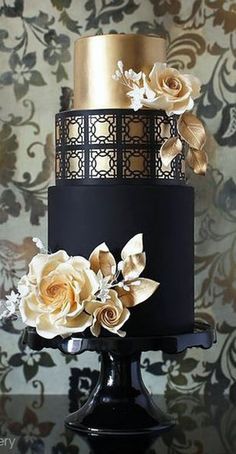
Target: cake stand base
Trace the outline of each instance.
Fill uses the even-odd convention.
[[[102,352],[101,357],[101,370],[99,380],[96,387],[83,407],[66,418],[65,423],[66,427],[74,430],[91,434],[110,435],[143,435],[152,432],[159,432],[169,429],[174,423],[156,406],[144,384],[141,376],[140,361],[141,353],[134,353],[131,355],[117,354],[109,352]]]
[[[210,348],[215,340],[215,330],[206,323],[196,323],[192,333],[144,338],[120,338],[114,337],[100,338],[78,337],[74,336],[64,339],[58,337],[51,340],[44,339],[37,334],[34,328],[25,328],[24,342],[34,350],[40,350],[45,347],[58,348],[64,353],[71,354],[80,354],[87,350],[100,352],[101,356],[101,369],[98,382],[87,401],[82,408],[66,417],[65,422],[66,428],[93,436],[101,435],[124,436],[158,434],[170,428],[176,423],[162,412],[154,402],[143,382],[141,374],[140,360],[141,352],[162,350],[166,353],[179,353],[190,347]]]

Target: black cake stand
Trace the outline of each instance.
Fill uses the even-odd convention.
[[[40,337],[33,328],[27,327],[24,332],[23,342],[34,350],[40,350],[44,347],[58,349],[63,353],[75,355],[88,351],[95,351],[101,354],[101,369],[98,383],[87,401],[82,408],[66,417],[65,426],[70,429],[90,435],[117,435],[121,436],[134,435],[149,435],[162,432],[174,426],[174,421],[162,412],[154,402],[143,382],[141,374],[140,361],[141,353],[147,351],[162,351],[169,354],[174,354],[182,352],[190,347],[210,348],[215,340],[215,331],[209,324],[197,322],[192,333],[141,338],[98,337],[100,338],[78,337],[74,335],[69,338],[64,339],[58,336],[50,340]]]

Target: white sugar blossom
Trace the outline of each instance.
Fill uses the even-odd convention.
[[[6,298],[5,300],[1,300],[0,305],[0,320],[3,320],[9,318],[13,315],[16,315],[17,310],[18,312],[19,298],[19,294],[14,292],[13,289],[10,294],[5,297]]]
[[[20,282],[18,285],[18,290],[21,298],[22,296],[22,298],[28,295],[29,291],[29,290],[28,286],[23,284],[23,283]]]
[[[45,252],[46,254],[47,250],[44,245],[42,241],[38,238],[37,237],[33,237],[32,240],[36,245],[38,249],[42,252]]]
[[[131,69],[130,69],[124,73],[126,78],[132,81],[138,81],[142,78],[142,74],[144,74],[140,71],[141,72],[137,73]]]
[[[120,60],[117,64],[118,68],[115,72],[113,79],[118,81],[132,90],[126,93],[131,97],[131,107],[136,111],[144,106],[153,109],[165,110],[168,116],[174,114],[180,115],[192,109],[194,104],[194,99],[198,97],[200,93],[200,80],[190,74],[182,74],[175,68],[168,67],[166,63],[155,63],[150,73],[146,74],[141,71],[137,73],[131,69],[124,71],[124,66]]]
[[[120,59],[117,63],[117,65],[121,73],[123,74],[123,70],[124,66],[122,61]]]
[[[70,257],[65,251],[60,250],[53,254],[48,254],[41,240],[34,237],[33,241],[40,251],[29,263],[28,273],[22,276],[18,284],[17,293],[13,290],[4,300],[0,301],[0,321],[19,314],[24,324],[34,327],[40,336],[50,339],[58,335],[64,338],[74,333],[82,332],[89,328],[94,336],[98,336],[102,328],[120,336],[124,336],[125,332],[120,330],[130,316],[130,308],[147,300],[157,288],[159,283],[149,279],[139,277],[145,267],[146,259],[143,250],[142,234],[137,234],[127,242],[121,252],[121,261],[117,264],[115,259],[104,242],[93,250],[88,260],[80,256]],[[118,71],[124,71],[120,61]]]

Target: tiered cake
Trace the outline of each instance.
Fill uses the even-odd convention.
[[[132,308],[132,315],[124,326],[128,336],[151,336],[189,332],[193,331],[194,313],[194,276],[193,272],[194,254],[194,189],[186,185],[185,176],[184,155],[179,154],[165,167],[160,158],[160,148],[166,138],[177,136],[177,116],[169,116],[163,111],[143,109],[136,112],[129,107],[129,100],[123,86],[115,82],[112,77],[118,61],[122,60],[127,68],[148,73],[156,61],[165,62],[165,38],[160,36],[120,35],[104,35],[78,39],[75,45],[75,64],[74,109],[56,114],[56,186],[49,188],[49,249],[53,252],[64,248],[68,254],[88,257],[95,246],[105,241],[117,259],[125,242],[138,233],[143,233],[144,246],[147,256],[145,275],[160,282],[160,287],[147,302]],[[89,329],[83,335],[91,336]]]

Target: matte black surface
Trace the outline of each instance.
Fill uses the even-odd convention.
[[[194,252],[193,248],[194,240],[194,193],[193,188],[185,186],[129,186],[115,185],[108,187],[103,186],[67,187],[49,187],[49,249],[53,252],[59,249],[65,249],[69,255],[81,255],[88,258],[92,250],[101,242],[105,241],[118,260],[122,248],[131,237],[138,233],[144,233],[144,247],[147,257],[147,264],[143,276],[157,280],[162,284],[149,301],[143,303],[131,309],[131,317],[124,326],[128,336],[156,336],[162,334],[173,334],[193,331],[194,313]],[[90,335],[88,329],[86,335]],[[108,334],[103,332],[103,336]]]

